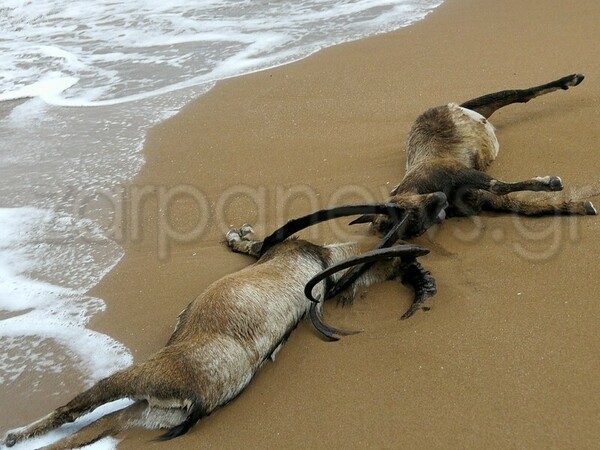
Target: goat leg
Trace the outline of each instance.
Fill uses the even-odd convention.
[[[457,205],[459,212],[471,212],[463,215],[477,214],[482,211],[506,212],[529,216],[556,215],[597,215],[596,209],[591,201],[583,200],[581,196],[572,197],[567,195],[544,193],[534,193],[527,195],[499,195],[483,190],[472,190],[461,199],[461,204]]]
[[[258,258],[262,248],[262,241],[253,240],[248,236],[252,236],[254,232],[252,228],[249,224],[244,224],[239,230],[233,229],[229,230],[225,236],[226,242],[233,252],[242,253]]]
[[[581,83],[584,78],[584,74],[573,74],[542,85],[526,89],[510,90],[506,90],[489,94],[468,101],[460,105],[463,107],[477,112],[488,119],[496,110],[508,105],[515,103],[525,103],[536,97],[561,89],[566,90]]]
[[[489,184],[489,191],[499,195],[503,195],[514,192],[523,191],[561,191],[563,188],[562,182],[560,178],[556,176],[546,176],[544,177],[537,177],[532,179],[519,182],[509,183],[494,179],[491,180]]]
[[[437,292],[435,280],[429,271],[424,268],[418,261],[414,260],[409,263],[401,265],[401,280],[403,284],[412,286],[414,290],[414,299],[410,307],[401,317],[402,320],[410,318],[413,314],[419,310],[427,311],[431,308],[426,304],[427,300],[434,296]]]
[[[482,189],[500,195],[505,195],[513,192],[524,191],[546,191],[553,192],[563,190],[562,180],[556,176],[552,176],[536,177],[528,180],[516,182],[507,182],[495,179],[485,172],[475,169],[463,167],[453,167],[446,172],[453,178],[453,188],[458,191],[468,189]]]

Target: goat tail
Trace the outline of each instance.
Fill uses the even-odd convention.
[[[190,411],[186,419],[181,423],[171,428],[165,433],[158,438],[159,441],[165,441],[173,439],[182,435],[186,433],[203,417],[207,415],[204,406],[203,408],[197,400],[193,402]]]

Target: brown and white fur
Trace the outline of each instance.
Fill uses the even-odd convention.
[[[104,404],[122,398],[134,399],[133,404],[103,417],[47,448],[54,449],[76,448],[130,428],[169,429],[161,439],[169,439],[185,433],[200,419],[236,397],[250,382],[256,372],[268,359],[272,358],[308,311],[311,303],[305,298],[304,285],[326,267],[360,254],[362,249],[354,243],[320,246],[300,239],[289,239],[268,249],[256,263],[238,272],[226,276],[212,284],[179,315],[173,334],[165,346],[146,361],[135,364],[100,381],[45,417],[25,427],[8,433],[3,443],[9,447],[19,442],[48,432],[70,422]],[[359,279],[357,285],[364,286],[402,276],[402,258],[387,258],[376,264]],[[250,228],[246,226],[239,231],[233,230],[226,235],[227,243],[233,250],[258,257],[262,242],[249,239]],[[316,287],[322,296],[324,288],[322,284]]]
[[[499,147],[494,128],[487,119],[499,108],[515,103],[524,103],[534,98],[560,89],[566,90],[581,83],[585,77],[580,74],[573,74],[543,85],[527,89],[502,91],[482,96],[459,105],[452,103],[430,109],[417,118],[408,135],[406,149],[406,173],[400,184],[393,189],[389,201],[405,207],[407,211],[418,211],[426,195],[433,192],[443,192],[447,197],[449,205],[440,219],[446,217],[475,215],[485,210],[507,212],[528,215],[565,214],[597,214],[591,202],[539,195],[524,199],[506,194],[519,191],[559,191],[563,188],[561,180],[558,176],[537,177],[525,181],[513,183],[497,180],[484,172],[498,155]],[[425,221],[421,215],[413,214],[404,235],[407,239],[421,234],[433,223]],[[371,223],[376,231],[386,231],[390,225],[389,218],[382,216],[363,216],[352,223]]]

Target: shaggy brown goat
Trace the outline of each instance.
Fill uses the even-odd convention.
[[[566,90],[581,83],[585,77],[581,74],[573,74],[540,86],[519,90],[506,90],[479,97],[459,105],[452,103],[430,109],[417,118],[407,138],[406,151],[406,173],[402,181],[391,192],[390,201],[404,207],[408,212],[412,211],[403,237],[409,238],[423,234],[434,222],[421,213],[423,202],[427,195],[434,192],[442,192],[446,195],[449,205],[437,220],[445,217],[474,215],[484,211],[500,211],[527,215],[568,214],[596,215],[596,210],[590,201],[576,201],[543,196],[521,199],[506,194],[518,191],[559,191],[563,189],[561,179],[556,176],[537,177],[526,181],[511,183],[495,179],[484,172],[498,155],[499,145],[493,126],[487,119],[498,109],[514,103],[525,103],[534,98],[560,89]],[[352,223],[371,223],[376,232],[390,229],[390,220],[383,216],[366,215],[357,219]]]
[[[144,362],[137,363],[100,381],[45,417],[25,427],[8,433],[3,444],[10,447],[21,441],[44,434],[76,419],[101,405],[122,398],[133,399],[134,403],[120,410],[110,413],[47,448],[63,449],[83,446],[133,427],[168,428],[162,439],[170,439],[184,434],[200,419],[236,397],[250,382],[257,370],[277,352],[300,321],[309,311],[311,304],[304,295],[305,284],[314,276],[339,262],[355,257],[354,263],[378,260],[356,283],[362,286],[397,278],[414,285],[417,299],[435,293],[435,286],[428,274],[418,270],[406,270],[416,263],[415,258],[428,251],[411,245],[395,247],[380,254],[368,253],[360,257],[362,250],[356,243],[317,245],[298,239],[289,239],[261,250],[263,242],[249,239],[250,227],[244,226],[240,231],[232,230],[226,236],[227,243],[233,250],[260,257],[256,263],[238,272],[226,276],[212,284],[179,315],[176,326],[166,346]],[[320,219],[367,213],[392,214],[397,224],[403,209],[395,205],[384,204],[360,207],[343,207],[315,213]],[[323,294],[325,288],[320,284],[319,294]],[[332,275],[330,283],[337,279]]]

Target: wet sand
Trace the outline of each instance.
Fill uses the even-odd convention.
[[[413,120],[429,106],[464,100],[501,89],[529,87],[575,72],[585,72],[586,80],[576,88],[503,109],[492,117],[501,145],[500,155],[489,172],[500,179],[519,180],[542,175],[560,175],[566,187],[588,185],[599,180],[600,58],[598,52],[600,5],[594,0],[569,2],[549,1],[541,7],[514,0],[448,0],[424,21],[393,33],[331,48],[294,64],[223,82],[172,118],[151,130],[146,141],[146,165],[128,188],[131,202],[123,218],[124,258],[92,293],[108,302],[107,312],[95,320],[94,327],[129,346],[136,360],[144,359],[167,341],[179,312],[212,281],[252,263],[250,258],[230,253],[221,240],[228,224],[254,223],[259,235],[311,209],[372,198],[380,200],[404,174],[404,140]],[[157,432],[129,432],[119,447],[214,448],[594,448],[600,439],[600,353],[597,255],[600,251],[598,216],[527,219],[488,215],[478,219],[450,219],[416,241],[433,251],[421,261],[435,274],[439,290],[431,311],[401,322],[399,318],[411,301],[410,290],[391,282],[369,288],[350,309],[327,305],[327,320],[339,327],[363,329],[364,333],[333,343],[323,342],[304,322],[272,363],[266,364],[240,398],[200,422],[191,432],[171,444],[148,443]],[[309,236],[320,243],[339,239],[372,240],[365,227],[346,228],[341,221],[335,232],[327,225]],[[32,403],[15,426],[47,411],[48,402]],[[164,237],[166,225],[180,232],[179,243]],[[77,393],[67,385],[57,405]],[[206,218],[206,226],[194,235],[193,229]]]

